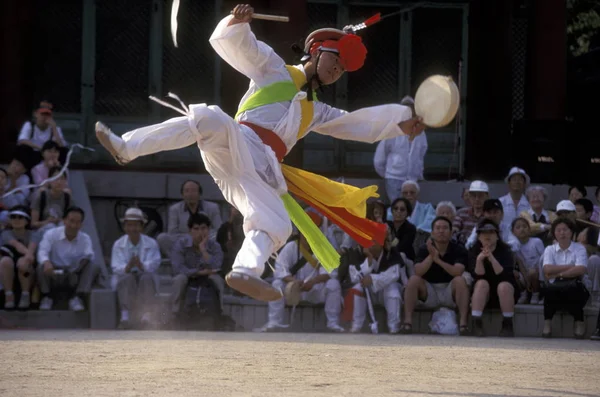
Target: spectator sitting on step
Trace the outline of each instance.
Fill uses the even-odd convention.
[[[159,281],[157,274],[161,261],[160,251],[157,242],[152,238],[143,234],[145,224],[147,220],[143,212],[137,208],[128,208],[121,221],[125,235],[115,241],[112,248],[111,259],[111,266],[113,273],[117,278],[116,287],[120,312],[120,327],[127,328],[131,325],[130,312],[136,311],[141,317],[142,326],[150,325],[152,320],[151,315]]]
[[[301,291],[300,300],[316,304],[325,303],[325,313],[327,320],[327,330],[334,332],[341,332],[345,330],[339,325],[339,321],[342,305],[342,294],[337,269],[329,273],[324,269],[314,256],[305,237],[301,234],[295,239],[288,242],[278,254],[275,263],[273,286],[284,291],[288,288],[292,289],[296,288]],[[261,330],[266,332],[279,330],[289,327],[285,322],[285,297],[275,301],[268,302],[268,321]],[[319,228],[324,218],[315,212],[308,210],[308,214]]]
[[[500,237],[500,230],[496,222],[491,219],[484,219],[477,226],[477,241],[468,252],[468,268],[475,281],[471,301],[474,336],[484,336],[482,315],[485,308],[495,308],[500,307],[503,317],[500,336],[514,337],[513,325],[514,307],[516,298],[518,294],[517,286],[514,274],[515,264],[515,259],[510,247],[505,244]]]
[[[22,156],[15,156],[11,161],[6,169],[7,177],[4,188],[4,192],[7,193],[15,189],[30,185],[30,179],[26,172],[25,161]],[[30,189],[23,189],[25,190],[18,191],[12,194],[12,200],[14,205],[27,205],[30,193]]]
[[[55,141],[49,140],[41,148],[42,161],[32,168],[31,173],[33,184],[41,185],[43,181],[49,178],[50,171],[52,168],[61,166],[59,159],[60,153],[60,146]],[[64,190],[68,190],[67,186]]]
[[[36,250],[39,242],[39,234],[29,228],[31,218],[29,213],[29,209],[25,206],[16,206],[11,208],[9,214],[10,222],[9,227],[4,230],[0,237],[1,244],[0,251],[0,270],[2,285],[4,286],[5,298],[4,309],[15,309],[15,296],[13,292],[14,283],[18,280],[21,292],[20,299],[17,307],[21,310],[28,309],[31,301],[30,296],[32,286],[33,286],[35,259]],[[15,272],[19,275],[15,279]]]
[[[34,111],[33,115],[35,122],[28,121],[24,123],[19,134],[17,142],[17,152],[23,153],[26,159],[25,164],[28,170],[30,169],[42,160],[40,152],[44,144],[48,141],[54,141],[62,149],[66,152],[66,143],[61,128],[57,126],[52,115],[53,105],[46,101],[42,101],[38,109]]]
[[[595,195],[596,201],[599,205],[594,205],[594,209],[592,217],[590,219],[592,222],[600,224],[600,186],[598,186],[595,191]]]
[[[585,285],[588,260],[585,248],[579,243],[573,241],[575,225],[572,220],[560,217],[552,223],[551,232],[556,242],[545,249],[543,263],[543,270],[548,282],[548,286],[545,292],[544,309],[544,324],[543,337],[550,337],[552,332],[552,318],[558,309],[565,309],[574,317],[575,325],[575,338],[582,338],[585,332],[584,314],[583,309],[589,299],[589,293]]]
[[[451,201],[442,201],[437,204],[436,209],[436,218],[441,216],[446,218],[450,220],[453,224],[452,231],[452,236],[451,241],[458,243],[459,241],[459,233],[457,228],[454,228],[454,221],[456,217],[457,213],[456,207],[454,205]]]
[[[424,243],[431,233],[431,223],[435,216],[435,211],[433,207],[430,203],[425,203],[418,201],[420,190],[419,184],[414,181],[410,180],[403,183],[401,193],[402,191],[402,197],[407,199],[410,203],[412,208],[412,212],[408,219],[409,222],[416,226],[417,233],[415,239],[414,246],[418,248],[423,243]]]
[[[465,244],[472,233],[476,224],[480,222],[484,217],[483,203],[489,198],[489,187],[485,182],[477,180],[471,183],[468,191],[471,206],[461,208],[457,212],[457,214],[453,222],[453,230],[456,230],[458,234],[458,241],[463,244]]]
[[[401,270],[405,264],[399,252],[393,247],[389,238],[387,238],[383,247],[377,243],[369,248],[364,248],[363,252],[366,257],[363,263],[349,268],[350,279],[354,284],[345,299],[344,312],[351,313],[351,319],[352,323],[351,332],[356,333],[362,330],[367,314],[367,301],[365,293],[369,293],[373,303],[383,303],[387,314],[387,321],[388,331],[392,334],[399,333],[400,317],[400,312],[402,301],[399,281]]]
[[[464,205],[463,207],[471,207],[472,205],[472,203],[470,197],[469,187],[463,187],[461,194],[461,197],[463,201]]]
[[[223,265],[219,274],[223,277],[231,270],[236,256],[241,247],[245,237],[243,229],[243,217],[239,211],[235,207],[231,206],[230,209],[230,216],[228,221],[222,224],[217,233],[216,239],[222,249],[224,254]]]
[[[460,335],[468,335],[468,315],[470,295],[468,281],[473,279],[462,277],[467,263],[467,252],[463,246],[451,241],[452,223],[448,218],[437,216],[432,223],[432,235],[424,245],[420,247],[415,260],[415,275],[411,276],[404,291],[404,321],[401,329],[401,333],[412,333],[412,315],[416,306],[434,310],[444,307],[454,309],[458,308],[460,319]]]
[[[3,198],[1,197],[7,192],[8,184],[8,173],[4,168],[0,168],[0,230],[9,224],[9,213],[10,208],[18,205],[22,205],[21,195],[17,194],[13,194]]]
[[[485,219],[492,220],[499,228],[499,235],[504,243],[505,243],[510,247],[513,252],[519,251],[519,242],[516,237],[512,234],[510,225],[503,221],[504,214],[501,202],[497,199],[489,199],[484,202],[483,209]],[[477,231],[475,227],[465,245],[467,249],[471,249],[478,240]]]
[[[173,280],[172,311],[178,313],[189,281],[194,279],[207,280],[215,287],[219,295],[221,311],[225,281],[219,274],[223,264],[223,252],[219,243],[210,236],[211,221],[207,215],[195,213],[190,215],[187,222],[189,233],[180,237],[175,243],[171,251],[171,262],[175,276]]]
[[[48,183],[48,189],[39,190],[35,196],[31,209],[32,219],[31,225],[34,229],[38,229],[42,235],[49,230],[61,225],[61,222],[68,208],[74,205],[71,194],[65,191],[67,184],[66,174],[63,173],[59,178],[53,181]],[[49,177],[54,177],[60,173],[62,167],[56,166],[49,170]]]
[[[574,204],[571,200],[561,200],[557,205],[556,209],[557,219],[561,218],[565,218],[569,219],[574,222],[575,226],[573,238],[573,241],[577,241],[577,238],[580,232],[585,228],[577,224],[577,217],[576,208]],[[556,243],[553,239],[552,244]]]
[[[391,205],[392,213],[392,221],[388,221],[388,224],[391,229],[393,234],[398,241],[395,246],[398,251],[405,254],[412,262],[415,258],[414,243],[417,231],[415,225],[409,222],[408,219],[412,213],[413,208],[409,200],[403,197],[395,199]]]
[[[367,218],[375,222],[382,223],[387,223],[387,207],[382,200],[376,200],[368,204],[367,209]]]
[[[90,294],[93,283],[99,271],[99,267],[93,262],[94,256],[91,239],[89,235],[81,230],[85,212],[80,207],[71,207],[66,210],[63,220],[63,226],[59,226],[49,230],[44,234],[39,245],[37,256],[37,277],[42,297],[39,310],[48,310],[52,309],[54,299],[50,296],[52,289],[59,284],[67,284],[70,288],[75,289],[73,296],[69,301],[69,309],[75,311],[85,311],[84,302],[86,297]]]
[[[591,225],[591,216],[593,212],[593,204],[588,198],[577,199],[575,203],[577,218],[576,228],[579,232],[576,241],[584,246],[588,255],[588,263],[587,270],[591,284],[591,290],[594,304],[600,303],[600,263],[599,246],[598,242],[600,239],[600,226]]]
[[[519,241],[520,245],[519,251],[516,254],[517,261],[519,266],[520,276],[519,280],[523,283],[521,294],[517,302],[519,304],[526,304],[529,300],[529,292],[531,296],[530,304],[540,304],[539,294],[540,290],[540,262],[543,256],[544,250],[544,244],[538,237],[531,237],[530,224],[525,218],[518,217],[513,220],[511,227],[512,232]]]
[[[509,188],[509,193],[499,198],[504,210],[504,221],[508,226],[522,212],[530,209],[530,205],[525,194],[524,193],[527,186],[530,182],[530,178],[523,169],[516,167],[512,167],[510,170],[508,176],[504,179]]]
[[[186,180],[181,187],[181,192],[183,200],[171,206],[168,211],[167,228],[167,232],[158,235],[157,240],[163,256],[169,257],[171,249],[177,240],[183,236],[189,235],[188,220],[190,215],[204,213],[210,220],[210,234],[211,238],[216,238],[217,232],[222,223],[219,206],[215,203],[201,199],[203,191],[201,185],[197,181],[191,180]]]
[[[526,195],[531,207],[526,210],[521,212],[519,216],[527,220],[529,224],[531,236],[540,238],[545,245],[550,244],[551,240],[549,237],[550,224],[558,217],[555,212],[545,209],[545,203],[548,197],[547,190],[541,186],[531,186],[526,190]]]
[[[580,185],[573,185],[569,187],[568,192],[568,200],[575,204],[575,202],[579,199],[587,197],[587,190],[584,186]]]
[[[401,192],[403,183],[410,180],[412,181],[423,180],[424,162],[424,158],[428,148],[427,138],[425,132],[415,137],[408,136],[403,134],[394,138],[386,139],[379,142],[374,155],[374,166],[377,173],[384,179],[387,195],[390,202],[401,196]],[[407,96],[401,100],[401,105],[410,106],[414,115],[414,102],[413,98]]]

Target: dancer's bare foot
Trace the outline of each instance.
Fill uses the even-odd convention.
[[[265,281],[257,277],[234,271],[232,271],[226,275],[225,279],[228,285],[232,288],[254,299],[267,302],[281,299],[283,296],[281,291]]]
[[[123,165],[127,164],[130,160],[126,160],[119,152],[116,144],[121,138],[117,136],[105,125],[101,122],[97,122],[95,128],[96,136],[98,140],[110,153],[118,164]]]

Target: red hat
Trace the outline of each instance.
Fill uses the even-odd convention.
[[[43,114],[52,115],[52,110],[53,106],[50,102],[46,101],[42,101],[40,104],[39,108],[37,110],[38,113]]]
[[[324,28],[326,29],[319,29],[311,33],[307,38],[305,42],[305,52],[311,55],[317,51],[326,51],[338,54],[341,63],[348,72],[356,71],[362,67],[366,58],[367,50],[359,36],[336,29]]]

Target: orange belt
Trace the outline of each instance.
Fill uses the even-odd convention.
[[[278,135],[272,131],[263,127],[254,124],[249,122],[244,121],[240,121],[239,124],[245,125],[252,129],[262,141],[266,145],[270,147],[274,152],[279,162],[282,162],[287,152],[287,147]]]

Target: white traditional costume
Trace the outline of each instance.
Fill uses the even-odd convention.
[[[349,113],[315,100],[307,100],[307,93],[300,89],[307,84],[303,65],[289,66],[266,44],[257,40],[248,23],[229,24],[233,16],[228,16],[219,23],[210,39],[211,45],[224,60],[251,80],[249,88],[242,100],[236,120],[226,114],[217,106],[194,104],[187,109],[183,104],[185,116],[171,119],[159,124],[137,129],[118,137],[99,122],[97,126],[97,137],[119,162],[125,163],[138,157],[197,144],[206,168],[218,185],[227,201],[237,208],[244,216],[244,230],[246,237],[233,265],[232,276],[258,283],[267,259],[286,243],[291,231],[288,189],[298,197],[344,228],[344,219],[348,214],[358,219],[364,218],[366,198],[377,196],[375,187],[359,189],[330,181],[324,178],[280,164],[283,156],[289,152],[298,140],[311,131],[338,138],[372,143],[404,134],[398,124],[412,117],[411,108],[393,104],[365,108]],[[344,52],[351,51],[361,38],[331,29],[326,32],[332,37],[310,36],[306,46],[312,54],[328,51],[338,52],[342,61]],[[371,232],[355,229],[353,239],[362,239],[364,246],[385,238],[385,231],[373,224]],[[267,95],[281,100],[252,95],[277,84],[287,89],[288,100],[279,89],[275,96],[272,91]],[[265,296],[247,291],[242,291],[256,298],[266,300],[278,299],[281,294]],[[338,264],[331,265],[339,257],[328,260],[320,260],[329,272]],[[308,239],[318,258],[320,249],[313,246],[314,240]],[[342,49],[342,38],[352,36],[345,43]],[[345,231],[353,227],[348,220]],[[302,230],[295,218],[296,214],[291,219]]]

